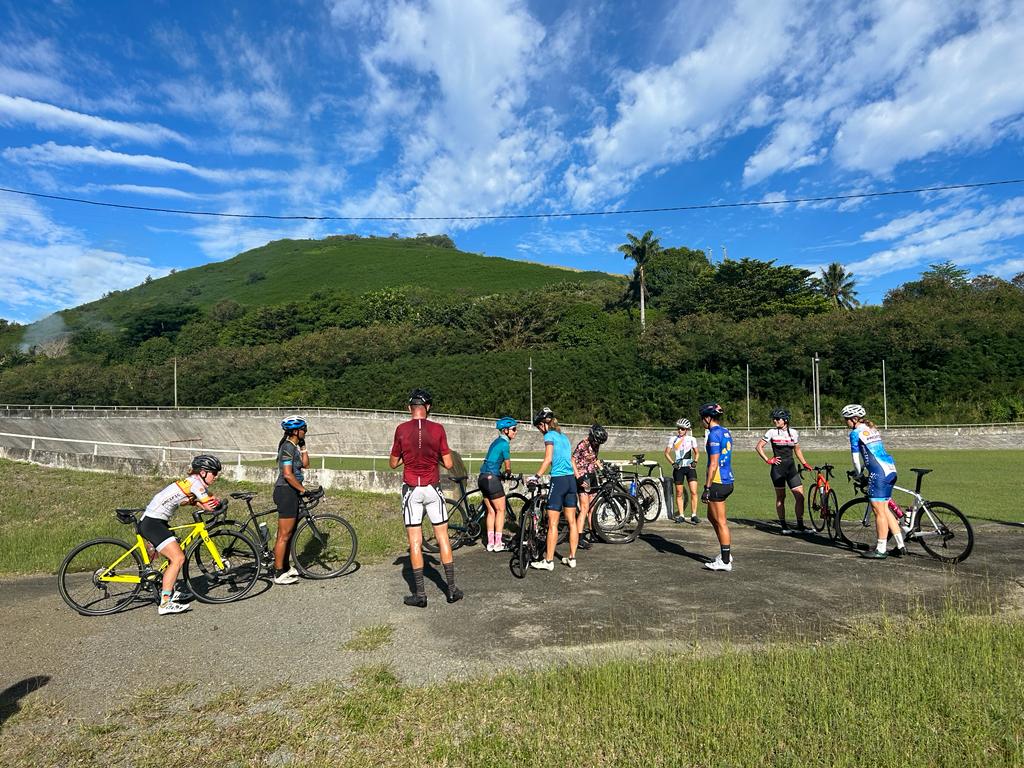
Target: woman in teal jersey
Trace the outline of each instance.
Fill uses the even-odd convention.
[[[534,417],[533,424],[544,436],[545,456],[534,478],[534,482],[550,468],[551,480],[547,502],[548,530],[546,541],[546,552],[544,560],[531,563],[532,568],[553,571],[560,513],[565,515],[569,530],[569,557],[562,557],[562,563],[571,568],[576,568],[576,551],[578,547],[576,467],[572,455],[572,448],[568,437],[561,432],[554,414],[550,408],[545,407]]]
[[[726,517],[726,500],[733,490],[734,477],[731,466],[732,440],[730,431],[721,425],[723,410],[719,404],[709,403],[700,407],[699,414],[707,431],[706,444],[706,451],[708,458],[706,481],[701,500],[708,504],[708,518],[714,528],[720,544],[720,555],[713,560],[704,564],[705,568],[716,571],[732,571],[733,559],[731,553],[731,535],[728,529]]]
[[[500,431],[489,447],[478,478],[478,486],[481,490],[485,507],[487,511],[486,523],[487,535],[487,551],[501,552],[505,549],[502,537],[506,513],[506,498],[502,478],[511,475],[510,442],[515,436],[517,431],[517,421],[511,417],[503,417],[497,420],[495,427]]]

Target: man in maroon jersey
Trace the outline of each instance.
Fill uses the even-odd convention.
[[[447,584],[447,602],[453,603],[463,598],[463,593],[455,584],[453,556],[447,531],[448,511],[440,489],[439,461],[449,470],[453,468],[453,462],[444,427],[427,419],[433,397],[426,389],[413,389],[407,401],[411,419],[397,426],[389,463],[393,470],[404,463],[402,493],[404,522],[406,527],[416,592],[404,598],[405,605],[426,608],[427,600],[424,589],[422,542],[422,522],[424,514],[429,517],[440,549],[440,557],[445,571]]]

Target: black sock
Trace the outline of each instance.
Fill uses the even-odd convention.
[[[728,564],[731,560],[731,546],[721,546],[721,558],[724,563]]]
[[[445,572],[448,589],[450,590],[455,587],[455,581],[454,562],[443,564]]]
[[[413,573],[415,586],[415,595],[425,595],[424,583],[423,568],[413,569]]]
[[[275,576],[281,576],[288,571],[287,567],[279,569],[275,569]]]

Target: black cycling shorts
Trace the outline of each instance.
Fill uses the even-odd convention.
[[[295,489],[289,485],[275,486],[273,494],[273,499],[276,506],[279,518],[290,519],[294,519],[298,516],[300,505],[300,493]]]
[[[489,474],[480,474],[478,478],[478,485],[484,497],[489,500],[494,500],[500,498],[505,498],[505,489],[497,475]]]
[[[791,462],[783,462],[785,463],[771,466],[770,475],[773,485],[777,489],[785,488],[787,484],[791,488],[796,488],[802,486],[802,479],[795,463]]]
[[[577,493],[595,493],[599,485],[598,477],[596,472],[588,472],[576,478],[576,483]]]
[[[734,489],[733,483],[726,484],[718,483],[712,483],[708,490],[708,500],[715,502],[724,502],[730,496]]]
[[[696,482],[697,480],[697,475],[695,467],[691,465],[691,466],[673,468],[673,480],[676,485],[684,485],[691,481]]]
[[[138,527],[139,533],[159,551],[161,548],[171,540],[176,538],[167,521],[162,519],[144,516],[140,521]]]

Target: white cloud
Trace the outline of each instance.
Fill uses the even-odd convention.
[[[869,280],[893,272],[947,260],[960,265],[983,265],[1015,255],[1011,241],[1024,235],[1024,197],[1016,197],[997,205],[970,205],[959,209],[947,208],[899,217],[888,224],[864,234],[864,241],[893,240],[892,246],[848,266],[860,279]],[[990,267],[981,266],[979,271],[991,271]]]
[[[571,166],[564,177],[570,194],[577,205],[622,195],[643,173],[692,158],[709,145],[729,135],[742,117],[756,87],[782,63],[792,46],[793,24],[801,20],[801,11],[791,2],[764,3],[757,0],[739,0],[732,14],[715,29],[702,47],[687,52],[669,66],[657,66],[620,76],[615,120],[609,125],[597,124],[583,141],[588,162]]]
[[[211,182],[226,183],[254,180],[272,181],[280,178],[281,174],[275,171],[256,169],[225,170],[204,168],[187,163],[153,155],[129,154],[88,146],[68,146],[49,142],[40,145],[3,149],[2,156],[9,162],[18,164],[63,166],[90,165],[130,168],[158,173],[171,172],[183,172]]]
[[[0,92],[0,124],[9,124],[13,122],[29,123],[43,129],[65,129],[82,132],[95,136],[108,136],[148,144],[153,144],[171,141],[188,145],[188,140],[179,133],[159,125],[119,122],[62,108],[54,105],[16,96],[9,96]]]
[[[1017,2],[1015,12],[1003,18],[995,18],[972,33],[958,36],[930,52],[923,64],[897,85],[895,97],[860,106],[846,118],[837,134],[835,152],[838,161],[845,167],[883,173],[904,161],[924,157],[934,152],[985,147],[1000,139],[1002,122],[1018,118],[1024,107],[1024,80],[1019,76],[1024,70],[1024,6]]]
[[[119,192],[131,195],[195,200],[196,199],[207,199],[212,196],[169,187],[128,184],[87,184],[80,189],[86,194],[98,191],[108,191]]]
[[[98,299],[105,293],[138,285],[149,275],[159,277],[168,271],[156,267],[145,259],[91,246],[78,232],[54,223],[40,206],[31,201],[23,201],[18,205],[4,207],[0,214],[0,292],[6,304],[19,314],[18,320],[31,321],[57,310]]]

